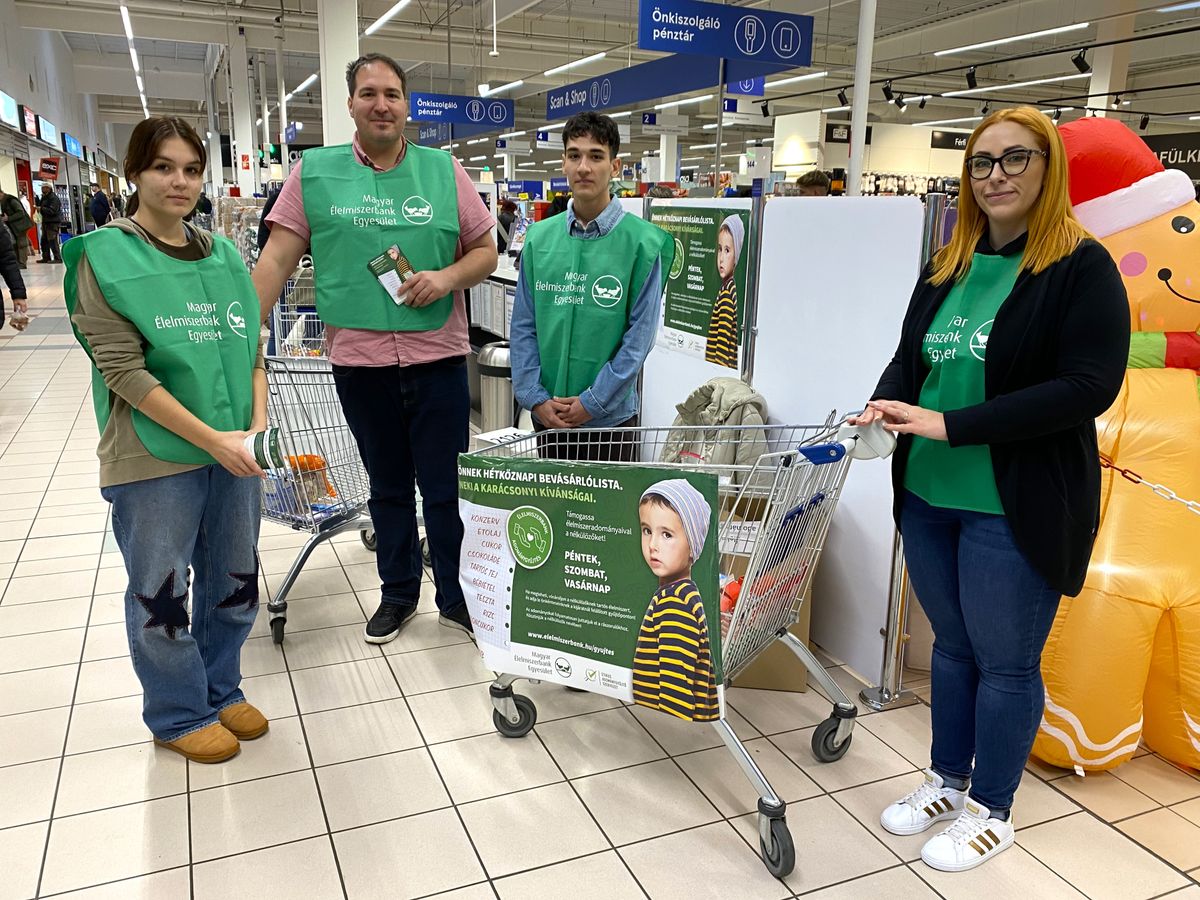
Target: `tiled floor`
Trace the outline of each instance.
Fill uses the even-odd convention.
[[[0,343],[0,687],[0,900],[56,895],[83,898],[458,898],[696,898],[1057,897],[1132,898],[1200,896],[1200,779],[1146,753],[1116,773],[1086,777],[1031,764],[1018,794],[1018,845],[973,874],[946,876],[919,863],[920,839],[883,834],[876,821],[880,807],[909,789],[927,758],[929,715],[926,705],[862,716],[847,757],[831,766],[815,763],[808,749],[811,730],[830,710],[819,695],[732,690],[732,723],[789,807],[799,862],[784,884],[769,877],[756,856],[755,796],[714,733],[589,695],[521,685],[538,702],[539,724],[530,737],[510,742],[494,733],[486,687],[489,675],[464,637],[438,626],[429,597],[400,640],[378,649],[358,637],[376,588],[372,557],[352,534],[315,553],[293,596],[287,642],[274,647],[263,616],[244,652],[246,694],[273,718],[271,732],[224,766],[195,766],[148,743],[123,635],[121,566],[98,494],[87,360],[71,343],[56,269],[28,270],[35,321],[26,334]],[[266,526],[261,547],[266,589],[279,583],[304,536]]]

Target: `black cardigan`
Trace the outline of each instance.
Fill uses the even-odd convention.
[[[1019,549],[1052,587],[1072,597],[1081,592],[1099,522],[1100,474],[1094,419],[1109,408],[1120,390],[1126,369],[1130,338],[1128,299],[1118,270],[1104,246],[1090,239],[1036,276],[1023,269],[992,324],[985,362],[985,402],[944,413],[950,446],[987,444],[990,448],[999,495]],[[954,282],[932,285],[928,266],[915,288],[906,313],[896,354],[883,373],[872,399],[890,399],[916,405],[928,371],[922,357],[923,338]],[[898,526],[911,436],[901,435],[893,459],[894,514]],[[1026,236],[997,251],[1004,256],[1024,251]],[[993,253],[984,236],[976,252]]]

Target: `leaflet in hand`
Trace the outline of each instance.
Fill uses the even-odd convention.
[[[397,305],[402,305],[406,300],[400,293],[401,286],[415,274],[411,264],[397,245],[392,245],[386,252],[371,260],[368,265],[369,269],[376,277]]]

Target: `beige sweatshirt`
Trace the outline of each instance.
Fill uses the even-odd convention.
[[[145,368],[145,340],[136,326],[111,308],[100,289],[85,253],[81,256],[77,270],[77,306],[70,320],[89,342],[94,360],[110,393],[111,413],[98,445],[97,454],[100,460],[100,486],[105,487],[157,478],[198,469],[199,465],[173,463],[158,459],[148,452],[134,429],[131,413],[160,381]],[[120,218],[104,226],[135,235],[168,255],[185,260],[199,260],[211,255],[213,239],[210,233],[186,225],[190,239],[182,248],[161,243],[130,219]],[[264,368],[263,349],[260,343],[255,368]]]

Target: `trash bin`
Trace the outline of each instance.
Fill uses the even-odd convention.
[[[507,341],[486,344],[479,352],[478,363],[481,385],[481,432],[486,433],[513,426],[515,410],[511,376],[510,345]]]

